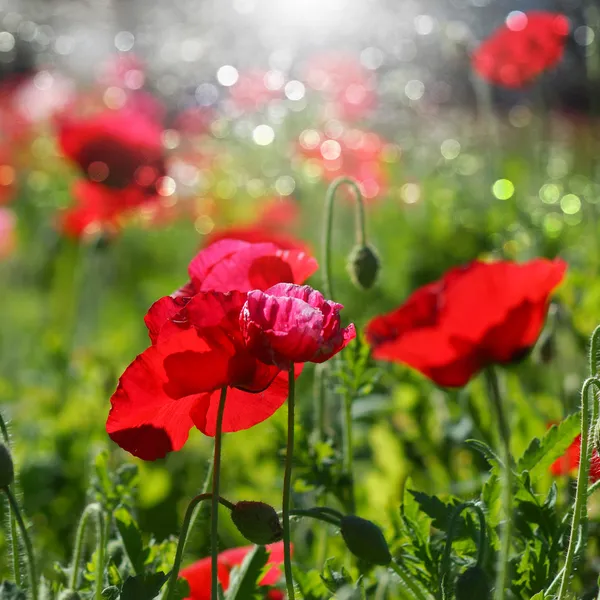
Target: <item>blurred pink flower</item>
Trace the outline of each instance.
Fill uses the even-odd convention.
[[[265,106],[272,100],[282,97],[282,88],[276,89],[268,86],[268,72],[260,70],[251,70],[240,74],[238,80],[230,89],[230,97],[234,106],[240,110],[249,111],[257,110]]]
[[[0,207],[0,259],[5,259],[13,252],[16,246],[16,218],[14,212],[8,209]]]

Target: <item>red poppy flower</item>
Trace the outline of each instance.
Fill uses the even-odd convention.
[[[358,183],[365,198],[371,199],[385,192],[388,186],[388,178],[383,165],[383,155],[384,141],[375,133],[352,129],[347,131],[337,139],[315,130],[305,130],[300,137],[299,149],[302,156],[308,159],[308,163],[320,168],[324,179],[330,182],[341,176],[350,177]]]
[[[251,243],[239,240],[225,239],[210,245],[199,252],[189,265],[190,282],[177,294],[190,296],[200,291],[212,290],[225,292],[231,290],[246,292],[255,289],[265,289],[279,282],[302,283],[316,271],[318,264],[312,256],[301,250],[285,250],[272,243]]]
[[[241,329],[248,348],[263,362],[286,370],[293,363],[313,362],[323,363],[344,348],[356,335],[354,324],[341,328],[340,311],[344,306],[324,298],[321,293],[309,287],[283,283],[272,286],[264,292],[257,290],[249,292],[240,316]]]
[[[159,201],[157,197],[148,196],[142,189],[131,186],[122,190],[109,188],[101,184],[80,180],[74,183],[73,192],[75,204],[64,211],[60,217],[60,228],[68,236],[78,238],[99,231],[115,231],[119,229],[123,218],[142,206],[148,206]]]
[[[195,426],[206,435],[213,436],[216,430],[216,417],[220,388],[229,386],[223,422],[223,432],[231,432],[247,429],[267,419],[283,404],[287,396],[288,376],[277,368],[258,361],[245,346],[239,326],[239,315],[246,298],[244,293],[201,292],[190,298],[163,297],[151,307],[145,319],[153,345],[136,358],[125,371],[111,400],[111,409],[107,423],[107,431],[112,440],[132,454],[145,460],[154,460],[182,447],[186,443],[191,427]],[[300,375],[301,367],[295,372]]]
[[[206,557],[181,570],[180,575],[187,580],[190,587],[190,596],[186,600],[211,600],[211,557]],[[231,570],[242,563],[247,554],[252,550],[253,546],[235,548],[224,551],[218,555],[218,578],[225,591],[229,584]],[[280,565],[284,562],[283,549],[283,542],[278,542],[265,547],[270,551],[268,562],[271,567],[260,582],[261,586],[271,586],[276,584],[281,576]],[[283,594],[268,595],[269,600],[283,599]]]
[[[510,88],[519,88],[531,82],[546,70],[557,64],[563,57],[565,45],[570,26],[567,17],[562,14],[542,11],[533,11],[525,13],[516,11],[510,15],[505,24],[479,46],[472,58],[473,68],[482,78],[491,83]]]
[[[373,348],[374,358],[407,364],[442,386],[457,387],[465,385],[479,370],[492,363],[508,363],[521,357],[533,346],[541,331],[546,316],[550,294],[565,276],[566,264],[561,260],[536,259],[523,264],[506,261],[487,263],[476,261],[466,266],[452,269],[439,281],[429,284],[415,291],[401,307],[385,315],[376,317],[367,325],[366,335]]]
[[[558,476],[569,475],[578,469],[580,460],[581,448],[581,435],[578,435],[562,457],[558,458],[550,467],[550,471],[553,476]],[[600,481],[600,457],[594,448],[590,464],[590,470],[589,477],[592,482]]]
[[[88,118],[77,119],[63,118],[60,123],[59,132],[59,143],[64,154],[78,165],[88,179],[114,189],[122,189],[132,186],[140,188],[151,195],[155,195],[158,181],[165,173],[165,160],[161,137],[162,131],[156,123],[136,112],[127,110],[107,111]]]

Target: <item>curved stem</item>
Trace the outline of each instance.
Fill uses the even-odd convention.
[[[187,507],[182,526],[182,530],[179,539],[176,551],[173,568],[170,574],[167,590],[165,596],[165,600],[172,600],[174,596],[176,585],[183,556],[183,552],[185,545],[193,512],[195,508],[199,503],[212,498],[212,494],[208,493],[203,493],[192,499]]]
[[[295,420],[294,416],[295,402],[295,376],[294,365],[292,362],[288,374],[288,424],[287,441],[282,505],[283,523],[284,561],[284,565],[286,584],[288,595],[288,600],[295,600],[295,595],[291,560],[290,515],[291,480],[294,444],[294,426]]]
[[[446,578],[449,573],[451,550],[460,516],[464,510],[471,509],[476,512],[479,520],[479,533],[477,543],[477,566],[482,567],[485,562],[487,545],[486,544],[486,524],[484,512],[481,507],[475,502],[465,502],[457,505],[451,516],[446,539],[446,543],[441,563],[440,572],[440,598],[446,598]]]
[[[219,501],[220,471],[222,440],[222,426],[226,400],[227,390],[227,386],[224,386],[221,390],[218,408],[217,416],[213,463],[213,480],[211,510],[211,592],[212,600],[219,600],[218,559],[218,507]]]
[[[75,592],[78,588],[78,571],[81,560],[84,542],[84,537],[89,517],[93,514],[101,510],[99,504],[90,504],[84,509],[79,522],[75,540],[75,544],[71,567],[71,578],[69,588]]]
[[[589,438],[590,421],[589,398],[589,389],[593,384],[600,391],[600,380],[596,378],[589,378],[584,382],[581,393],[581,443],[580,458],[577,481],[577,486],[571,531],[565,564],[557,600],[563,600],[566,596],[580,532],[580,525],[583,513],[587,514],[587,499],[590,457]]]
[[[325,523],[340,527],[340,521],[330,516],[315,509],[291,509],[289,512],[290,517],[305,517],[310,518],[321,521]]]
[[[504,600],[506,588],[508,583],[508,572],[511,542],[512,516],[512,474],[510,444],[510,432],[499,387],[497,374],[492,366],[485,370],[488,385],[490,398],[496,414],[501,442],[501,458],[504,464],[502,494],[502,503],[506,514],[506,518],[501,537],[500,551],[498,559],[494,600]]]
[[[32,600],[38,600],[38,585],[35,559],[32,544],[15,497],[9,487],[5,487],[3,490],[7,497],[12,510],[14,514],[24,542],[27,556],[29,580]]]
[[[364,205],[361,191],[357,183],[353,180],[347,177],[340,177],[333,181],[328,188],[325,201],[325,215],[322,244],[323,248],[323,290],[327,298],[332,299],[334,298],[331,280],[331,248],[333,221],[333,208],[334,202],[338,188],[343,185],[347,185],[353,188],[356,205],[356,236],[357,242],[361,245],[366,245],[366,231]]]

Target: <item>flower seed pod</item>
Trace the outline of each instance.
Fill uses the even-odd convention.
[[[366,290],[372,287],[376,280],[380,267],[380,261],[374,248],[367,245],[356,245],[348,257],[347,270],[354,284],[358,287]]]
[[[0,489],[8,488],[8,486],[12,484],[14,480],[14,467],[11,455],[9,450],[5,444],[0,443]]]
[[[348,549],[357,557],[368,562],[378,565],[387,565],[391,562],[392,558],[389,548],[382,531],[379,527],[370,521],[354,515],[351,515],[341,518],[341,533]]]
[[[240,501],[234,507],[231,512],[232,519],[237,528],[243,536],[251,542],[258,545],[264,545],[273,543],[282,539],[283,535],[283,530],[278,516],[274,508],[267,504],[261,502],[247,501]]]
[[[465,570],[457,579],[455,591],[455,600],[470,600],[474,599],[481,600],[489,600],[491,596],[490,586],[485,572],[480,566],[472,566]]]

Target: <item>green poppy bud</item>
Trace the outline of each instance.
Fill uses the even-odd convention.
[[[372,287],[377,277],[380,267],[380,261],[374,248],[366,245],[356,245],[348,257],[347,269],[354,284],[358,287],[366,290]]]
[[[344,516],[341,520],[341,533],[348,549],[357,557],[368,562],[379,565],[387,565],[391,562],[392,558],[389,548],[382,531],[379,527],[370,521],[354,515]]]
[[[81,596],[80,595],[77,591],[71,590],[64,590],[59,596],[59,600],[81,600]]]
[[[457,579],[455,591],[455,600],[470,600],[474,599],[481,600],[489,600],[491,593],[490,587],[486,573],[480,566],[473,566],[465,570]]]
[[[8,488],[14,481],[14,467],[11,455],[9,450],[5,444],[0,443],[0,489]]]
[[[278,516],[274,508],[267,504],[261,502],[247,501],[239,501],[234,507],[231,512],[232,519],[237,528],[244,537],[253,543],[259,545],[264,545],[273,543],[282,539],[283,535],[283,530]]]

